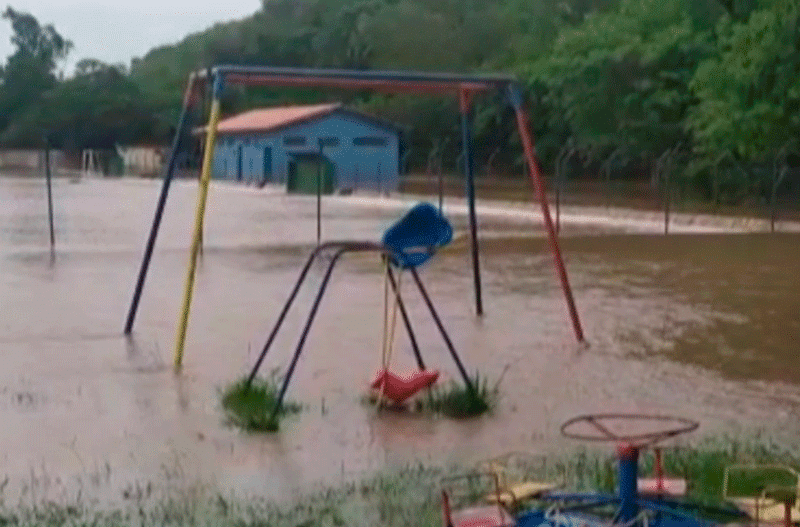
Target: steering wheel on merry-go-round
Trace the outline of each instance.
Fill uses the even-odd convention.
[[[563,423],[560,431],[565,437],[588,441],[620,443],[624,450],[641,450],[662,441],[695,431],[699,426],[698,422],[687,418],[659,415],[612,413],[579,415]],[[544,517],[553,525],[561,526],[564,522],[557,519],[561,513],[573,511],[587,511],[595,507],[619,506],[611,525],[634,525],[643,512],[670,517],[686,526],[708,525],[697,517],[701,509],[707,513],[740,516],[740,512],[731,508],[702,506],[683,500],[674,500],[661,495],[653,499],[646,496],[626,497],[621,488],[618,494],[588,493],[574,493],[552,492],[540,498],[545,501],[555,502]],[[625,503],[634,503],[635,516],[622,522],[621,514]],[[636,465],[634,460],[634,479]]]
[[[661,415],[610,413],[602,414],[588,414],[575,417],[565,422],[561,427],[561,432],[565,437],[589,441],[613,441],[641,449],[655,444],[661,441],[692,432],[699,427],[699,422],[687,418]],[[643,431],[621,433],[616,430],[614,425],[627,423],[644,427]],[[581,431],[581,426],[587,427],[588,431]]]

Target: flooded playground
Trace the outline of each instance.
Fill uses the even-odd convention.
[[[681,234],[665,236],[585,223],[564,223],[562,245],[589,346],[576,345],[541,226],[513,215],[480,217],[485,317],[476,319],[463,213],[449,217],[456,228],[456,242],[420,272],[467,367],[500,382],[501,401],[493,415],[464,422],[377,411],[360,401],[381,362],[382,267],[376,255],[348,256],[337,268],[288,394],[307,407],[272,436],[249,435],[225,426],[218,391],[250,368],[316,238],[316,199],[262,189],[212,186],[182,374],[172,373],[172,352],[194,214],[196,186],[182,181],[174,184],[132,339],[121,333],[158,192],[157,180],[55,180],[56,260],[49,256],[45,187],[40,179],[0,178],[0,403],[2,464],[12,486],[38,480],[39,492],[57,494],[92,485],[109,500],[122,498],[131,484],[168,479],[204,482],[245,495],[287,496],[309,485],[347,480],[398,462],[469,462],[513,450],[544,452],[565,447],[558,426],[573,415],[599,411],[657,411],[701,420],[701,435],[766,433],[789,444],[800,433],[800,365],[795,357],[800,335],[800,236],[788,234]],[[324,197],[322,239],[376,239],[403,211],[354,197]],[[408,287],[405,297],[427,362],[451,378],[458,374],[418,295]],[[311,288],[302,293],[262,371],[286,367],[311,301]],[[401,331],[393,363],[400,372],[415,364],[407,341]],[[311,280],[320,281],[321,265],[313,270]]]

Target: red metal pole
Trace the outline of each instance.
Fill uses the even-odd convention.
[[[544,224],[548,234],[557,272],[559,276],[576,337],[579,342],[585,342],[584,336],[579,317],[563,260],[553,222],[550,213],[544,184],[534,149],[532,137],[529,131],[529,121],[527,113],[518,100],[514,105],[519,133],[536,195],[540,203],[542,211]]]
[[[349,89],[366,89],[391,93],[405,92],[414,93],[425,93],[435,95],[459,94],[461,90],[468,90],[472,92],[482,92],[489,91],[493,86],[484,83],[468,82],[463,83],[449,82],[430,82],[391,80],[376,80],[310,77],[291,78],[277,75],[249,74],[229,74],[224,78],[231,84],[250,86],[312,87],[323,87]]]
[[[660,495],[664,488],[663,471],[662,452],[659,447],[654,448],[655,462],[656,488],[657,491]]]

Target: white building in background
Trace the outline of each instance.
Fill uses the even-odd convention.
[[[152,176],[160,173],[165,162],[168,151],[167,147],[155,145],[143,145],[121,146],[117,145],[116,148],[118,154],[123,161],[123,169],[125,174]]]

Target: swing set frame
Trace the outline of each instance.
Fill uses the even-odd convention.
[[[245,383],[248,388],[252,384],[303,284],[313,263],[325,253],[331,251],[331,256],[297,344],[295,351],[282,383],[270,420],[274,420],[282,407],[282,403],[320,305],[326,291],[334,268],[344,254],[373,252],[379,254],[386,260],[385,277],[391,287],[393,293],[395,305],[399,308],[419,370],[423,371],[427,369],[415,336],[408,313],[402,299],[399,276],[395,277],[392,266],[387,262],[395,256],[391,249],[383,244],[363,241],[332,241],[322,243],[312,251],[300,273],[297,280],[274,325],[260,354]],[[411,275],[423,299],[468,390],[474,394],[476,390],[461,359],[454,346],[415,267],[411,267],[407,270]],[[387,356],[391,351],[386,347],[391,345],[384,334],[383,369],[388,369]]]
[[[197,262],[201,244],[205,211],[213,164],[215,145],[221,113],[221,99],[226,85],[285,87],[330,88],[433,95],[453,95],[459,99],[466,185],[466,195],[468,203],[476,315],[482,316],[483,308],[475,196],[475,174],[472,143],[473,101],[476,96],[493,92],[502,94],[515,110],[517,125],[535,195],[541,207],[544,225],[548,236],[557,274],[560,280],[575,337],[580,342],[584,342],[584,336],[547,200],[546,191],[529,127],[529,117],[523,103],[523,91],[515,77],[506,75],[467,75],[436,73],[286,68],[258,66],[222,65],[193,73],[189,76],[180,117],[168,161],[165,166],[162,186],[124,328],[126,336],[132,332],[168,196],[180,152],[189,144],[195,114],[202,106],[204,88],[210,85],[212,97],[204,148],[193,235],[181,309],[176,333],[174,363],[176,370],[181,368],[192,300]]]

